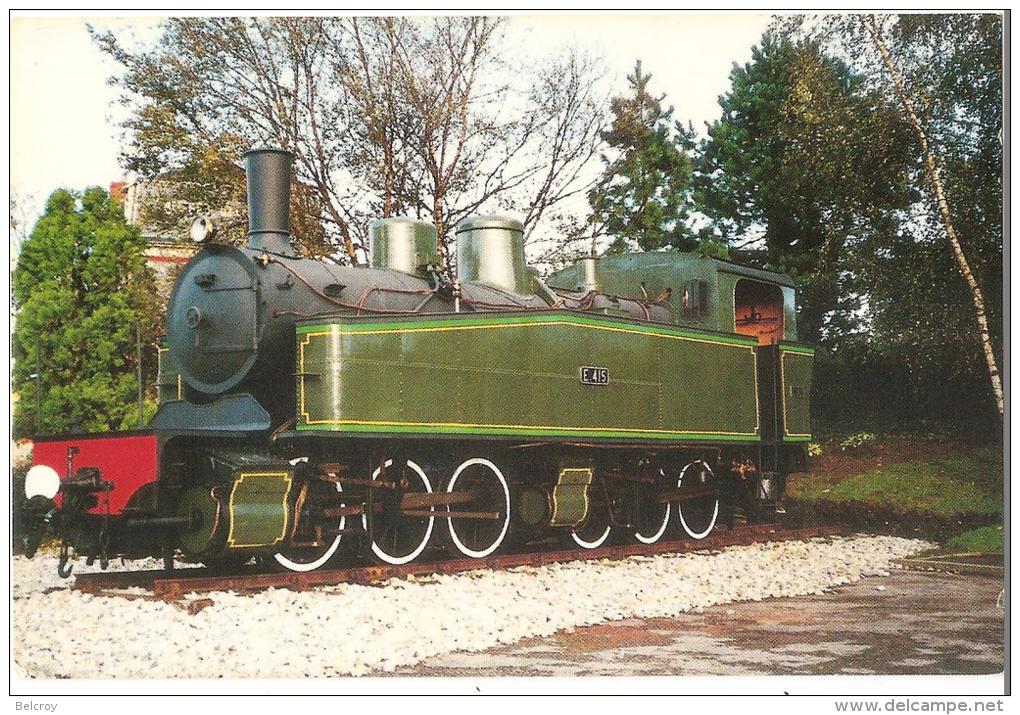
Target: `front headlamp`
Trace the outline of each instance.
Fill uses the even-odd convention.
[[[60,478],[56,471],[48,465],[41,465],[32,466],[26,475],[24,487],[26,499],[31,499],[36,496],[42,496],[48,499],[53,499],[60,489]]]
[[[211,218],[203,215],[195,218],[192,223],[190,229],[190,238],[196,243],[203,243],[211,239],[216,233],[216,228],[215,224]]]

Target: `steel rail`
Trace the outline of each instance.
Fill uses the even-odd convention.
[[[155,597],[170,601],[177,600],[186,594],[222,591],[250,592],[276,588],[303,590],[312,587],[345,584],[370,584],[397,578],[426,575],[445,575],[483,569],[506,569],[585,560],[617,560],[630,557],[693,552],[773,541],[789,541],[846,534],[844,527],[820,527],[784,530],[775,524],[757,524],[719,530],[704,539],[661,542],[653,545],[631,544],[598,548],[527,552],[481,558],[457,558],[445,560],[415,562],[400,566],[377,565],[305,572],[240,572],[233,574],[214,573],[204,568],[186,569],[175,573],[163,570],[90,573],[77,575],[73,586],[75,590],[98,595],[117,595],[110,590],[139,587],[150,589]]]

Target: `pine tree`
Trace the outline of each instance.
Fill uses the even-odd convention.
[[[97,431],[137,426],[136,325],[140,328],[143,345],[152,345],[163,312],[143,256],[144,241],[137,228],[126,225],[121,208],[104,190],[94,187],[80,193],[59,189],[49,197],[43,214],[22,247],[13,276],[13,294],[17,312],[12,347],[14,366],[12,375],[13,389],[18,395],[14,413],[14,432],[18,436],[72,431]],[[153,375],[153,364],[143,366],[147,375]]]
[[[813,343],[854,333],[859,323],[861,270],[852,260],[897,230],[897,215],[908,207],[913,197],[907,185],[907,126],[846,65],[822,53],[815,42],[796,42],[769,32],[752,51],[752,62],[732,68],[730,89],[720,97],[721,117],[710,125],[697,162],[695,199],[710,223],[705,233],[721,238],[737,248],[757,249],[749,259],[791,274],[798,280],[798,334]]]
[[[656,97],[648,90],[652,75],[643,73],[641,63],[638,59],[633,74],[627,76],[631,94],[611,100],[613,122],[603,136],[615,158],[602,155],[605,167],[601,178],[589,193],[592,212],[590,219],[594,238],[607,235],[614,237],[609,252],[630,251],[629,241],[635,243],[643,250],[654,250],[669,247],[680,249],[693,247],[692,234],[687,224],[693,163],[689,153],[694,147],[694,129],[672,121],[673,108],[661,105],[666,95]]]

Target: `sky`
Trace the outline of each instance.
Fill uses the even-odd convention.
[[[119,34],[131,31],[141,38],[157,37],[160,17],[85,17],[63,16],[34,17],[16,14],[11,23],[11,191],[24,205],[23,213],[30,222],[39,214],[49,193],[59,187],[78,189],[93,185],[106,186],[125,177],[117,162],[120,149],[118,124],[123,115],[116,105],[117,91],[106,82],[118,65],[99,51],[86,30],[87,23]],[[667,95],[666,103],[676,106],[675,118],[693,121],[696,130],[719,115],[717,97],[728,89],[728,75],[733,63],[745,63],[771,17],[758,14],[714,14],[639,15],[517,15],[512,17],[506,38],[509,51],[525,54],[570,45],[603,55],[607,69],[607,89],[614,94],[623,92],[636,58],[642,59],[644,70],[653,74],[651,90]]]

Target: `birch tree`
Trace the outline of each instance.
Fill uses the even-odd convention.
[[[958,269],[966,282],[972,296],[975,320],[992,390],[1000,417],[1004,411],[1003,390],[994,349],[990,333],[983,292],[971,268],[956,231],[950,206],[943,187],[938,159],[930,145],[927,134],[915,110],[913,102],[873,15],[861,14],[859,19],[872,41],[880,57],[892,89],[915,134],[919,151],[924,164],[929,186]]]

